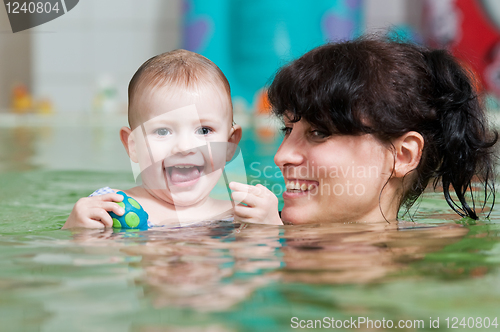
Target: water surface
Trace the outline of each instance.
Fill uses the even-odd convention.
[[[140,232],[127,232],[112,230],[60,230],[76,200],[105,185],[117,188],[128,188],[134,185],[131,173],[121,166],[113,167],[113,160],[125,160],[119,143],[88,145],[79,151],[72,150],[91,132],[96,140],[115,137],[109,132],[117,128],[74,126],[62,134],[54,127],[3,128],[0,138],[4,144],[0,154],[0,331],[274,331],[293,330],[293,316],[298,320],[368,318],[372,320],[423,321],[422,331],[431,330],[429,320],[440,319],[440,330],[446,330],[446,317],[488,317],[491,321],[500,313],[500,212],[494,210],[490,218],[475,222],[459,218],[449,209],[439,193],[426,193],[414,218],[418,223],[391,224],[385,223],[294,226],[274,226],[221,223],[201,227],[155,228]],[[271,165],[276,143],[264,144],[250,135],[242,142],[242,150],[248,157],[245,164],[263,160],[261,167]],[[54,148],[51,137],[70,136],[64,144],[57,139],[58,148]],[[261,151],[263,155],[253,155],[248,151]],[[363,330],[383,330],[364,326]]]

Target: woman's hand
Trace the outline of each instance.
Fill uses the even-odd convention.
[[[257,184],[256,186],[248,185],[235,182],[231,182],[229,186],[232,191],[233,189],[232,198],[235,202],[240,202],[247,205],[239,204],[235,205],[235,221],[276,225],[284,225],[278,213],[278,199],[271,191],[261,184]]]
[[[112,227],[113,223],[112,217],[109,215],[108,211],[113,212],[119,216],[123,215],[125,211],[115,202],[120,202],[123,200],[123,196],[115,193],[110,193],[108,194],[90,197],[85,197],[78,200],[63,227],[63,229],[74,228],[108,228]]]

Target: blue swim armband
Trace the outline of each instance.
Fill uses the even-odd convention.
[[[148,214],[137,201],[133,198],[127,195],[122,191],[116,192],[124,197],[122,202],[115,202],[126,211],[122,216],[117,216],[114,212],[109,212],[109,213],[113,220],[113,228],[136,229],[144,230],[148,229]]]

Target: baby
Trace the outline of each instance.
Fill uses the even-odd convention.
[[[131,160],[140,166],[142,185],[123,191],[138,201],[149,214],[149,223],[155,225],[176,225],[207,220],[218,220],[232,217],[234,204],[229,200],[218,200],[209,196],[222,174],[225,163],[233,157],[242,134],[241,127],[233,123],[232,105],[229,84],[225,76],[215,64],[201,55],[184,50],[176,50],[150,58],[141,66],[130,81],[128,93],[129,97],[128,119],[130,127],[121,127],[120,138]],[[76,203],[63,228],[97,228],[112,227],[113,221],[108,211],[123,216],[124,210],[114,202],[122,201],[124,197],[109,189],[110,193],[82,198]]]

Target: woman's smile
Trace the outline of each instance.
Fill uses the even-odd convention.
[[[286,190],[283,194],[283,199],[295,199],[303,197],[309,195],[317,189],[319,184],[317,181],[300,179],[285,179],[286,186]]]

